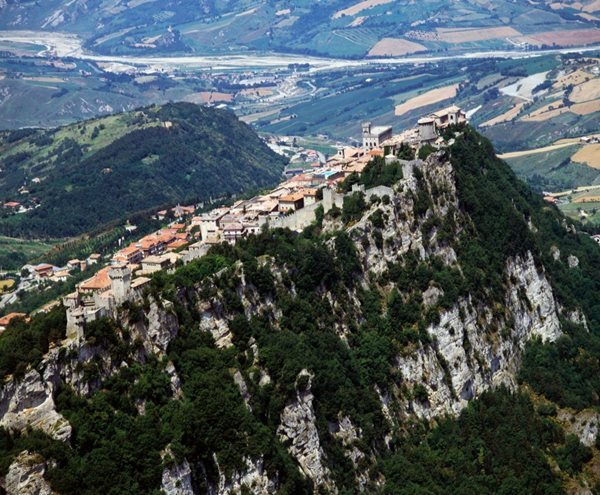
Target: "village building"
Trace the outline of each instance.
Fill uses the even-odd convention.
[[[466,114],[457,106],[454,105],[449,107],[431,114],[431,117],[435,119],[435,124],[437,129],[443,129],[449,126],[468,122],[467,121]]]
[[[100,261],[101,257],[101,255],[97,253],[92,253],[87,259],[87,263],[88,265],[92,265],[96,264]]]
[[[291,211],[295,211],[300,209],[304,207],[304,195],[300,192],[296,192],[291,194],[283,196],[279,198],[279,211],[285,213]]]
[[[166,251],[171,251],[180,249],[188,245],[189,241],[185,239],[176,238],[166,246]]]
[[[316,203],[318,200],[319,190],[315,188],[308,188],[310,189],[305,189],[301,190],[301,194],[303,195],[303,205],[304,207],[309,206]]]
[[[112,260],[113,264],[123,263],[128,264],[138,264],[143,260],[144,254],[141,249],[134,245],[131,245],[119,251],[113,256]]]
[[[362,124],[362,133],[363,149],[367,150],[371,150],[375,148],[379,148],[382,142],[392,137],[392,126],[372,126],[372,122],[366,122]]]
[[[458,106],[452,106],[433,113],[418,120],[419,141],[431,143],[435,142],[439,137],[440,131],[452,125],[461,124],[467,122],[466,114]]]
[[[209,245],[206,243],[201,241],[190,245],[186,250],[180,252],[180,254],[184,263],[188,263],[205,255],[208,253]]]
[[[16,210],[20,209],[21,205],[21,203],[14,201],[11,201],[4,203],[4,208],[13,210],[17,211]]]
[[[52,276],[54,271],[54,266],[49,264],[44,263],[37,265],[34,269],[34,271],[36,279],[43,279],[48,278]]]
[[[245,236],[245,228],[241,223],[237,222],[232,222],[226,224],[223,229],[223,236],[225,241],[231,244],[234,244]]]
[[[150,282],[150,278],[138,277],[132,281],[131,271],[125,264],[109,266],[101,269],[94,276],[78,285],[76,291],[63,298],[63,303],[67,309],[67,337],[82,337],[84,328],[86,323],[108,315],[127,300],[140,299],[144,289]]]
[[[27,314],[23,313],[12,312],[0,318],[0,333],[5,331],[8,326],[13,320],[18,319],[24,319],[28,320],[28,318]]]
[[[50,280],[54,282],[63,282],[65,281],[71,276],[69,270],[65,269],[61,269],[63,270],[58,270],[54,271],[52,275],[50,276]]]
[[[200,230],[202,239],[207,239],[213,235],[218,233],[221,221],[229,212],[229,208],[219,208],[206,213],[200,215]]]
[[[304,173],[306,174],[301,174],[294,177],[288,180],[285,184],[290,188],[306,187],[310,187],[315,184],[315,179],[314,174],[308,174]]]
[[[357,160],[346,165],[342,166],[342,173],[344,178],[345,178],[354,173],[359,175],[363,173],[365,168],[368,164],[369,160]]]
[[[193,215],[197,207],[193,206],[182,206],[178,204],[172,210],[175,217],[176,218],[181,218],[189,215]]]
[[[432,142],[436,140],[438,136],[437,132],[437,128],[433,117],[424,117],[419,119],[417,123],[419,130],[419,137],[421,142]]]
[[[67,269],[71,270],[78,269],[79,269],[81,265],[81,261],[77,259],[72,259],[74,260],[69,260],[67,263]]]
[[[332,159],[333,161],[337,161],[354,160],[364,155],[365,154],[365,150],[361,148],[342,146],[343,147],[338,147],[336,155]]]
[[[154,256],[149,256],[142,261],[142,274],[149,274],[164,270],[171,264],[171,260],[167,257],[163,256],[159,256],[153,255]]]

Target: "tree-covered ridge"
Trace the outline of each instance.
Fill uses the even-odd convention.
[[[205,200],[274,184],[279,177],[285,160],[272,152],[248,126],[242,123],[230,112],[183,103],[156,106],[116,117],[112,116],[92,121],[88,127],[85,123],[68,127],[71,137],[62,129],[46,131],[33,131],[24,136],[5,137],[6,156],[0,162],[3,169],[0,197],[6,201],[17,197],[28,206],[40,205],[25,214],[12,215],[6,210],[0,222],[0,232],[17,237],[41,237],[58,238],[77,235],[114,220],[122,219],[133,213],[177,202]],[[17,194],[24,182],[29,193],[25,196]],[[76,128],[80,128],[81,140],[77,136]]]
[[[460,204],[473,220],[473,228],[462,239],[459,254],[465,275],[472,280],[469,291],[498,287],[498,269],[508,256],[531,250],[539,266],[549,276],[556,297],[565,314],[581,311],[587,328],[567,320],[562,322],[563,335],[554,345],[537,341],[528,345],[520,378],[550,399],[565,407],[580,409],[600,406],[600,277],[600,249],[587,233],[570,224],[556,208],[547,204],[514,175],[506,163],[497,158],[490,142],[468,127],[452,148],[452,162],[456,171]],[[569,257],[577,262],[577,266],[570,266]]]
[[[298,235],[287,230],[266,231],[235,244],[215,246],[208,255],[169,274],[156,274],[143,302],[122,307],[117,321],[103,320],[85,328],[86,345],[102,349],[97,358],[81,364],[86,380],[97,385],[93,394],[79,396],[64,382],[55,395],[56,405],[74,428],[69,446],[36,435],[0,436],[0,466],[5,472],[16,453],[28,448],[57,460],[46,476],[60,493],[155,493],[160,489],[162,467],[188,460],[196,493],[205,493],[220,477],[245,470],[248,461],[261,460],[268,477],[279,480],[274,492],[285,494],[322,492],[357,493],[360,482],[365,493],[413,494],[462,493],[563,493],[563,479],[578,477],[597,448],[582,447],[577,438],[567,435],[549,402],[581,401],[577,408],[593,405],[596,378],[586,363],[598,358],[596,347],[583,339],[575,339],[577,348],[534,342],[526,355],[522,378],[547,399],[500,389],[480,395],[456,418],[438,418],[435,423],[417,419],[414,411],[430,402],[426,376],[406,376],[397,363],[425,349],[441,354],[432,326],[461,300],[469,298],[474,308],[492,307],[503,318],[504,289],[513,282],[505,274],[506,259],[532,251],[541,273],[550,245],[562,250],[561,258],[546,271],[554,283],[557,297],[564,308],[575,309],[576,282],[594,286],[596,274],[589,270],[597,256],[585,238],[572,232],[562,239],[562,216],[529,193],[478,134],[466,127],[453,146],[413,173],[411,188],[392,197],[352,199]],[[286,407],[310,393],[318,438],[329,473],[326,486],[313,487],[301,471],[280,428]],[[366,270],[366,255],[389,245],[390,239],[380,237],[393,218],[408,224],[423,240],[424,251],[410,250],[377,275]],[[137,333],[156,305],[164,314],[176,315],[178,329],[162,360],[147,354]],[[2,349],[15,354],[3,365],[4,373],[14,372],[18,360],[40,367],[39,357],[62,332],[54,330],[51,338],[38,338],[45,320],[36,316],[28,333],[17,322],[0,339],[22,332],[34,351],[21,357],[10,339]],[[439,203],[448,199],[448,191],[433,190],[432,176],[444,166],[433,160],[452,159],[459,211],[450,206],[444,216],[431,215]],[[401,177],[400,169],[375,162],[368,168],[368,183],[389,184]],[[510,341],[510,328],[499,329],[482,322],[482,333]],[[548,379],[569,388],[566,400],[544,389]],[[565,258],[580,241],[580,269],[569,268]],[[450,263],[436,254],[439,247],[454,247],[458,260]],[[347,418],[357,435],[346,443],[338,434]],[[442,293],[435,303],[426,304],[424,294],[433,286]],[[105,377],[106,362],[123,363],[111,377]],[[454,363],[446,362],[443,381],[451,382]],[[526,375],[532,355],[541,376]],[[167,369],[171,362],[180,382],[178,392]],[[220,323],[224,332],[215,332],[206,326],[212,320]],[[595,339],[593,313],[589,314],[590,339]],[[364,224],[370,229],[370,237],[360,237]],[[512,227],[521,239],[510,236]],[[253,493],[250,485],[240,491]]]

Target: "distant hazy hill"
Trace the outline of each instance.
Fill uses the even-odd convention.
[[[40,206],[27,213],[11,215],[4,208],[0,220],[0,232],[14,236],[37,236],[55,238],[76,235],[107,222],[122,218],[131,213],[178,201],[199,200],[240,192],[274,183],[280,176],[284,160],[269,149],[252,130],[229,112],[183,103],[152,107],[84,122],[52,130],[22,130],[0,135],[0,200]]]
[[[57,0],[34,2],[23,0],[0,0],[0,29],[38,29],[74,32],[86,39],[88,49],[104,53],[144,53],[177,52],[216,53],[248,49],[319,54],[344,57],[362,57],[366,55],[400,55],[422,51],[444,51],[456,49],[495,49],[512,47],[521,42],[552,45],[573,44],[572,37],[563,38],[547,34],[555,31],[596,27],[598,3],[591,0],[569,4],[546,1],[533,3],[526,0],[499,0],[492,2],[477,2],[466,0],[430,0],[416,4],[413,0],[345,0],[301,1],[274,0],[259,2],[244,0],[145,0],[141,1]],[[576,43],[597,43],[597,33],[589,32],[577,38]],[[461,34],[448,29],[480,29]],[[534,33],[546,33],[540,38],[530,38]]]

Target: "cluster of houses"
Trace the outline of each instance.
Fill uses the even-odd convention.
[[[60,282],[65,281],[76,271],[85,271],[88,267],[99,263],[101,258],[100,254],[95,253],[90,255],[87,259],[83,260],[75,259],[68,261],[66,265],[61,267],[46,263],[41,263],[37,265],[26,265],[22,268],[29,271],[31,277],[35,280],[39,282],[47,281],[52,282]]]
[[[466,123],[466,115],[459,107],[452,106],[420,120],[417,127],[394,137],[392,126],[373,126],[369,121],[362,125],[363,147],[340,147],[337,153],[324,163],[318,161],[308,164],[306,168],[299,167],[286,169],[286,180],[275,189],[247,200],[238,201],[231,207],[218,208],[192,219],[192,224],[199,226],[202,242],[209,245],[224,242],[234,243],[244,237],[256,233],[264,226],[280,225],[279,219],[317,203],[322,200],[327,191],[335,191],[341,183],[351,174],[361,174],[372,159],[378,156],[395,161],[398,147],[403,143],[416,147],[424,143],[434,144],[441,139],[440,134],[448,125]]]
[[[75,291],[62,299],[67,309],[67,330],[69,335],[81,335],[85,323],[111,313],[125,301],[140,298],[153,273],[173,269],[178,263],[186,263],[205,254],[211,245],[226,242],[234,244],[241,239],[271,226],[301,226],[313,219],[316,207],[323,203],[326,212],[343,197],[336,192],[343,181],[351,174],[361,175],[374,156],[396,161],[396,150],[404,142],[416,148],[424,143],[436,143],[442,130],[452,124],[466,122],[465,114],[457,107],[451,107],[420,120],[416,128],[395,136],[390,126],[372,126],[370,122],[363,124],[363,147],[341,147],[336,154],[323,163],[319,161],[288,173],[285,180],[271,191],[246,200],[239,200],[231,206],[217,208],[199,215],[194,215],[196,207],[178,205],[173,209],[158,212],[158,218],[175,218],[168,227],[145,236],[114,253],[108,266],[103,267],[90,278],[78,284]],[[34,267],[35,278],[61,279],[74,269],[84,270],[90,264],[98,263],[100,255],[95,254],[84,261],[72,260],[63,269],[44,264]],[[286,219],[309,211],[303,223],[281,223]]]

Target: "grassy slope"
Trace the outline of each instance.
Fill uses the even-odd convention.
[[[578,144],[542,153],[507,159],[508,163],[518,176],[525,180],[536,190],[550,190],[555,191],[564,190],[593,183],[600,175],[599,171],[587,166],[569,161],[579,148]]]
[[[53,243],[33,240],[29,241],[0,236],[0,270],[17,270],[25,263],[30,260],[42,256],[50,251],[53,247]]]

